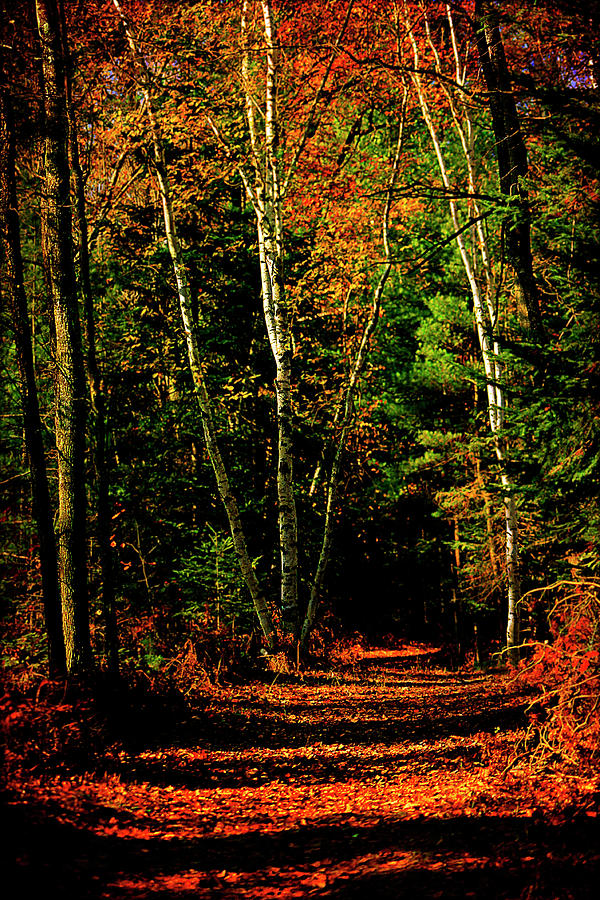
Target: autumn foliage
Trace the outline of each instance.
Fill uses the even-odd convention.
[[[595,898],[600,874],[600,556],[598,350],[600,330],[599,3],[408,0],[31,0],[8,0],[0,26],[0,227],[0,294],[0,373],[1,549],[2,772],[9,848],[17,863],[21,895],[108,900],[287,900],[293,898]],[[78,408],[87,410],[87,425],[68,424],[77,452],[71,479],[59,475],[68,454],[59,432],[68,403],[55,385],[74,382],[56,347],[67,280],[71,334],[77,338]],[[56,253],[50,252],[48,224],[72,209],[72,227],[55,228]],[[52,160],[61,162],[63,197],[52,197]],[[28,427],[41,452],[26,459]],[[70,537],[77,541],[79,565],[69,565]]]
[[[537,593],[536,602],[542,602],[544,593],[549,593],[555,600],[550,614],[551,641],[535,646],[532,657],[522,668],[520,680],[534,690],[536,695],[530,709],[531,723],[525,739],[525,745],[533,763],[560,763],[579,768],[593,768],[597,763],[600,746],[600,600],[598,579],[581,579],[573,581],[561,581]]]
[[[297,677],[265,676],[238,684],[202,685],[184,705],[162,704],[140,690],[130,693],[118,726],[102,707],[81,695],[56,699],[45,682],[36,693],[15,697],[6,721],[10,750],[6,840],[17,847],[19,882],[41,889],[41,878],[69,895],[74,886],[87,897],[138,900],[152,896],[274,900],[307,897],[361,897],[376,890],[381,898],[405,895],[452,898],[481,895],[493,877],[495,898],[586,898],[600,863],[597,846],[598,778],[535,777],[519,763],[508,770],[509,755],[523,732],[525,699],[509,674],[451,673],[436,664],[435,648],[409,644],[401,649],[366,649],[349,665]],[[85,733],[95,723],[95,743]]]

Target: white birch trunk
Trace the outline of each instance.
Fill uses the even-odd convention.
[[[442,87],[448,100],[453,122],[461,144],[467,169],[467,181],[477,240],[477,247],[485,280],[485,294],[481,289],[475,266],[475,260],[467,246],[456,200],[449,199],[450,215],[456,235],[455,239],[471,292],[477,334],[486,381],[489,423],[494,442],[495,455],[500,466],[505,524],[505,557],[508,593],[506,644],[508,659],[511,664],[518,662],[519,624],[518,605],[520,597],[518,554],[517,512],[513,485],[507,471],[506,447],[503,431],[505,419],[506,399],[502,385],[504,376],[497,337],[497,317],[494,305],[494,276],[480,209],[476,197],[476,171],[473,144],[473,124],[467,104],[461,99],[458,103],[443,80]],[[412,28],[409,23],[405,3],[405,26],[412,46],[414,67],[411,77],[425,123],[429,132],[444,187],[450,193],[451,185],[443,151],[428,103],[419,71],[419,52]],[[456,69],[456,79],[459,86],[464,83],[465,69],[461,65],[451,11],[448,4],[446,8]],[[421,13],[424,17],[426,34],[438,71],[442,71],[440,58],[431,36],[425,6],[421,4]]]
[[[299,638],[300,616],[298,597],[298,532],[293,475],[292,343],[289,310],[285,292],[284,268],[285,254],[283,226],[283,199],[302,153],[319,117],[319,106],[354,5],[354,0],[350,0],[330,57],[311,104],[303,130],[284,177],[282,173],[277,100],[277,87],[279,43],[274,20],[271,0],[260,0],[266,56],[266,72],[264,88],[264,135],[259,135],[256,112],[262,108],[254,99],[250,79],[249,52],[249,15],[253,6],[250,0],[243,0],[241,24],[242,42],[242,76],[245,112],[250,142],[249,167],[240,166],[241,176],[256,215],[264,315],[268,337],[276,368],[276,382],[278,441],[278,470],[277,477],[281,570],[281,605],[283,616]],[[331,542],[331,514],[334,502],[336,474],[327,497],[323,545],[316,577],[317,584],[322,582]]]
[[[270,612],[249,556],[237,501],[231,489],[225,465],[220,452],[210,398],[206,387],[201,357],[193,321],[191,298],[173,211],[169,181],[165,163],[162,136],[152,101],[150,82],[147,67],[138,49],[130,27],[118,0],[112,0],[125,30],[132,55],[140,71],[142,89],[152,136],[155,167],[161,201],[166,237],[175,277],[189,365],[199,406],[206,447],[216,480],[219,493],[227,514],[234,547],[239,563],[241,572],[251,596],[263,634],[270,649],[275,650],[275,633]]]
[[[476,166],[474,150],[474,128],[469,107],[463,100],[461,106],[467,128],[462,128],[460,117],[453,102],[451,109],[456,128],[459,134],[468,171],[468,185],[476,221],[478,245],[486,282],[485,298],[491,332],[494,336],[493,346],[494,364],[498,403],[497,418],[498,432],[495,436],[495,452],[502,469],[501,476],[505,522],[505,548],[508,604],[506,638],[507,657],[511,665],[516,665],[519,660],[520,630],[519,604],[520,598],[520,587],[518,553],[518,516],[514,494],[514,486],[506,471],[506,447],[501,434],[505,421],[506,400],[501,385],[504,374],[504,368],[499,358],[499,346],[497,338],[497,311],[495,303],[495,279],[479,204],[476,198]],[[466,65],[461,69],[458,46],[450,4],[445,4],[456,67],[457,83],[462,87],[465,81]],[[451,96],[451,92],[446,88],[447,95]]]
[[[293,420],[291,367],[292,359],[292,344],[284,276],[284,245],[280,163],[278,143],[277,77],[278,69],[278,41],[270,0],[261,0],[266,60],[266,72],[264,88],[264,141],[259,136],[249,74],[248,19],[250,3],[244,0],[242,11],[242,74],[246,117],[250,140],[250,158],[252,175],[242,169],[242,175],[248,198],[253,206],[256,216],[264,318],[276,371],[275,381],[278,442],[277,490],[281,577],[281,609],[285,627],[297,634],[299,627],[298,584],[298,532],[293,473]]]

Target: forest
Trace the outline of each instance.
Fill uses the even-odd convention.
[[[188,897],[398,897],[592,897],[599,874],[600,712],[600,4],[595,0],[87,0],[3,0],[0,21],[0,368],[2,728],[2,791],[18,879],[37,893],[51,883],[64,894],[96,898]]]

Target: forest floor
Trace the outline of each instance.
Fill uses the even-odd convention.
[[[246,685],[206,687],[184,719],[159,738],[111,746],[93,764],[32,771],[13,777],[5,806],[8,827],[1,844],[18,859],[15,897],[42,896],[120,900],[183,898],[368,898],[597,898],[600,873],[599,782],[553,771],[535,773],[514,762],[514,746],[523,733],[525,699],[507,673],[453,673],[435,666],[435,660],[413,648],[403,652],[373,651],[353,666],[337,672],[309,673],[302,680],[273,676]]]

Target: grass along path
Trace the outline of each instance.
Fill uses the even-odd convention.
[[[268,682],[232,687],[207,687],[188,720],[159,745],[108,751],[99,769],[57,774],[32,772],[13,783],[7,808],[9,846],[17,858],[17,898],[35,894],[113,900],[151,898],[258,898],[326,897],[557,898],[596,897],[600,868],[600,833],[597,816],[598,785],[549,774],[532,775],[517,766],[503,773],[523,723],[523,700],[506,674],[464,676],[418,665],[418,659],[386,652],[369,654],[353,671],[309,676],[299,683]]]

